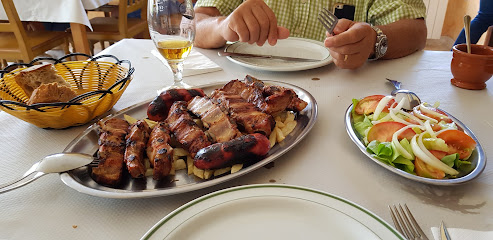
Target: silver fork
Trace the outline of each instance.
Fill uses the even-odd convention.
[[[399,203],[398,208],[393,204],[393,209],[389,204],[389,207],[392,219],[397,230],[408,239],[411,240],[417,239],[428,240],[428,239],[405,203],[404,206],[406,211],[405,213],[403,208]]]
[[[333,34],[333,31],[339,19],[331,12],[325,8],[322,8],[322,9],[319,14],[318,19],[330,34]]]

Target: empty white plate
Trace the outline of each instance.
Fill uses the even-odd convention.
[[[226,47],[224,51],[226,52],[255,54],[281,56],[303,58],[319,59],[321,61],[311,62],[306,62],[290,61],[270,59],[236,57],[227,57],[229,60],[242,66],[258,70],[275,71],[295,71],[311,69],[327,65],[333,62],[328,49],[320,42],[314,40],[290,37],[290,38],[279,40],[275,46],[271,46],[267,43],[262,46],[240,42],[236,42]]]

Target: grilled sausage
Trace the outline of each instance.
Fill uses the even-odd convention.
[[[170,139],[169,131],[166,126],[165,122],[159,122],[153,129],[150,135],[149,141],[147,145],[147,155],[153,168],[153,180],[159,180],[169,175],[172,167],[173,155],[173,148],[169,145]]]
[[[148,107],[147,114],[149,119],[155,121],[163,121],[167,118],[169,110],[175,101],[187,101],[191,100],[194,96],[205,96],[205,92],[201,89],[170,89],[165,91],[164,91],[153,100]]]
[[[128,171],[132,178],[141,178],[145,176],[146,168],[144,160],[144,156],[145,150],[151,129],[144,120],[140,120],[133,124],[129,128],[129,133],[126,138],[126,146],[124,158]]]
[[[270,143],[267,137],[258,133],[245,135],[229,141],[228,142],[218,143],[211,145],[198,151],[194,159],[194,164],[197,168],[204,169],[216,169],[234,165],[238,163],[250,163],[258,160],[267,154],[270,149]]]

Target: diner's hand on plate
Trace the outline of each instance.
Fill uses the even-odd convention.
[[[267,40],[270,45],[275,45],[278,39],[284,39],[289,37],[289,29],[277,25],[277,20],[272,10],[261,0],[250,0],[243,3],[224,20],[221,24],[223,27],[222,35],[226,41],[236,41],[247,42],[251,44],[255,43],[261,47]]]
[[[340,19],[334,30],[334,35],[326,33],[327,37],[324,42],[324,45],[328,48],[336,66],[347,69],[355,69],[362,66],[368,59],[371,54],[373,53],[376,39],[376,34],[375,32],[368,23],[356,22],[345,19]]]

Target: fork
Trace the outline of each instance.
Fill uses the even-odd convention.
[[[389,204],[389,207],[392,219],[397,230],[409,240],[413,240],[417,239],[428,240],[428,239],[423,231],[416,221],[406,204],[404,206],[406,211],[405,213],[403,208],[400,203],[397,208],[394,204],[392,208]]]
[[[21,178],[14,180],[4,184],[0,184],[0,194],[5,193],[18,188],[26,185],[50,173],[59,173],[68,171],[84,166],[92,167],[96,167],[99,163],[99,159],[95,158],[91,155],[84,154],[78,153],[59,153],[44,157],[43,159],[37,162],[29,168]]]
[[[333,34],[333,31],[339,19],[331,12],[325,8],[322,8],[322,9],[319,14],[318,18],[317,18],[330,34]]]

